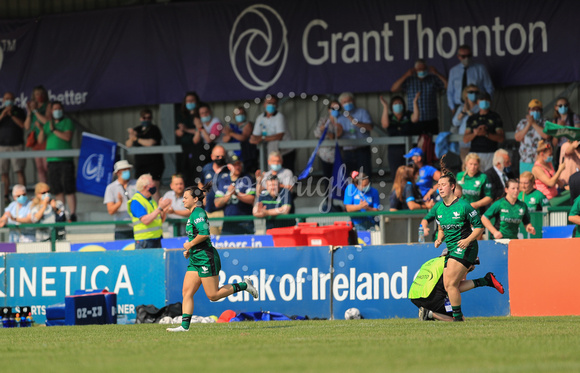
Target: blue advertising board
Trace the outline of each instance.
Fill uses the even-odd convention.
[[[163,259],[163,250],[132,251],[72,253],[6,254],[4,264],[0,270],[0,306],[13,306],[30,305],[33,317],[37,323],[45,323],[46,306],[64,302],[65,296],[74,294],[76,290],[106,289],[117,294],[117,309],[119,314],[126,314],[129,319],[135,318],[135,309],[138,305],[151,304],[160,307],[165,306],[165,269]]]
[[[333,307],[333,315],[335,319],[343,319],[345,311],[352,307],[357,307],[365,318],[408,318],[417,317],[417,309],[407,297],[409,289],[421,265],[441,252],[441,248],[435,249],[433,244],[414,244],[408,245],[360,246],[345,246],[334,252]],[[493,272],[507,291],[502,296],[495,289],[488,287],[478,288],[462,294],[462,304],[464,312],[467,316],[502,316],[509,315],[509,291],[507,269],[507,245],[489,241],[479,241],[479,254],[481,265],[468,275],[468,279],[483,277],[488,272]]]
[[[232,248],[255,247],[270,247],[274,246],[272,236],[270,235],[220,235],[216,236],[212,235],[211,240],[215,248]],[[134,240],[118,240],[116,241],[84,243],[75,243],[71,244],[71,251],[96,251],[119,250],[134,250]],[[177,237],[173,238],[166,238],[162,239],[162,247],[168,249],[182,248],[184,243],[188,239],[185,237]]]
[[[258,288],[259,297],[256,301],[246,292],[237,293],[217,302],[210,302],[201,287],[194,299],[194,314],[202,316],[219,315],[224,311],[230,309],[236,312],[271,311],[285,314],[324,318],[330,318],[330,262],[331,254],[328,246],[321,247],[261,248],[218,249],[221,258],[220,285],[243,281],[243,276],[250,276]],[[166,254],[167,292],[167,303],[182,302],[182,284],[188,262],[183,256],[182,250],[168,250]]]

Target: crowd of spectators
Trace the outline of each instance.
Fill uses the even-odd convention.
[[[187,91],[176,114],[175,140],[184,150],[176,156],[177,173],[172,176],[169,191],[160,199],[162,176],[165,170],[163,156],[154,152],[136,155],[132,164],[124,160],[117,162],[113,168],[114,181],[107,187],[103,201],[109,214],[117,221],[133,221],[133,226],[119,224],[115,229],[115,239],[137,239],[142,247],[152,247],[148,240],[158,240],[149,234],[135,236],[135,225],[157,224],[166,219],[185,219],[189,213],[183,206],[184,187],[197,184],[200,188],[211,181],[213,185],[204,202],[209,217],[252,216],[256,218],[275,217],[267,219],[267,228],[294,225],[296,220],[278,217],[295,211],[296,183],[295,171],[305,166],[296,164],[296,149],[279,146],[292,138],[277,96],[268,95],[261,102],[263,110],[255,119],[248,116],[248,106],[236,106],[228,123],[215,116],[210,105],[202,101],[197,93]],[[391,93],[403,92],[405,96],[392,95],[389,101],[380,96],[382,107],[381,126],[389,136],[411,136],[438,133],[441,126],[437,100],[445,90],[453,121],[446,126],[461,136],[458,153],[464,168],[457,176],[461,196],[482,214],[496,201],[507,197],[509,180],[519,178],[519,200],[523,201],[531,211],[566,200],[572,204],[578,193],[580,158],[579,141],[569,141],[565,137],[553,138],[543,131],[546,119],[542,102],[534,98],[529,102],[525,116],[516,126],[515,139],[519,144],[518,163],[513,168],[509,151],[502,148],[505,144],[504,123],[499,114],[492,110],[494,88],[485,66],[474,62],[470,46],[461,45],[456,56],[460,62],[450,70],[447,78],[421,58],[391,86]],[[361,212],[386,209],[386,200],[391,211],[429,209],[439,201],[437,182],[441,173],[428,154],[429,149],[420,144],[407,153],[403,144],[393,144],[388,146],[388,163],[393,187],[387,198],[371,186],[372,154],[368,141],[374,126],[369,111],[357,104],[353,93],[345,92],[330,99],[314,130],[315,138],[361,140],[339,147],[323,146],[317,151],[326,188],[330,188],[339,151],[350,180],[343,193],[344,211]],[[35,158],[38,183],[32,201],[27,198],[24,159],[3,159],[0,163],[7,207],[0,220],[0,226],[53,221],[76,221],[75,166],[72,157]],[[0,151],[5,152],[22,151],[27,147],[33,150],[71,150],[75,126],[60,102],[49,102],[46,88],[37,86],[25,108],[16,107],[14,93],[4,93],[0,115]],[[127,129],[126,147],[154,147],[162,144],[162,133],[148,108],[139,113],[139,124]],[[580,128],[580,117],[573,112],[567,99],[562,97],[555,100],[553,123]],[[221,227],[212,225],[212,234],[249,234],[254,232],[254,221],[249,219],[226,220]],[[48,239],[44,230],[11,229],[10,241],[23,242]],[[352,217],[356,229],[377,229],[375,217]],[[268,170],[261,170],[259,165],[260,149],[266,150]],[[240,150],[228,153],[221,144],[239,142]],[[10,197],[10,168],[17,178]],[[186,228],[183,224],[178,231],[183,235]],[[141,185],[136,181],[145,175]]]

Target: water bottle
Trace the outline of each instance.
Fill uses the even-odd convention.
[[[263,138],[267,137],[268,134],[267,133],[266,125],[264,124],[261,125],[262,132],[262,136]]]
[[[422,225],[420,225],[418,231],[418,242],[421,243],[425,243],[424,229]]]

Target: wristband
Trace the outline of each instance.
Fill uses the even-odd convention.
[[[163,212],[163,209],[160,207],[158,207],[158,210],[161,212]]]

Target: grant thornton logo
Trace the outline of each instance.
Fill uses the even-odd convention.
[[[102,154],[92,154],[87,158],[82,167],[82,175],[85,180],[94,180],[99,183],[104,176],[105,172],[103,165],[104,155]]]
[[[247,8],[236,18],[230,35],[229,50],[232,67],[239,81],[247,88],[256,91],[263,91],[269,88],[278,80],[284,69],[286,63],[288,52],[287,29],[280,15],[272,7],[262,4],[256,4]]]

